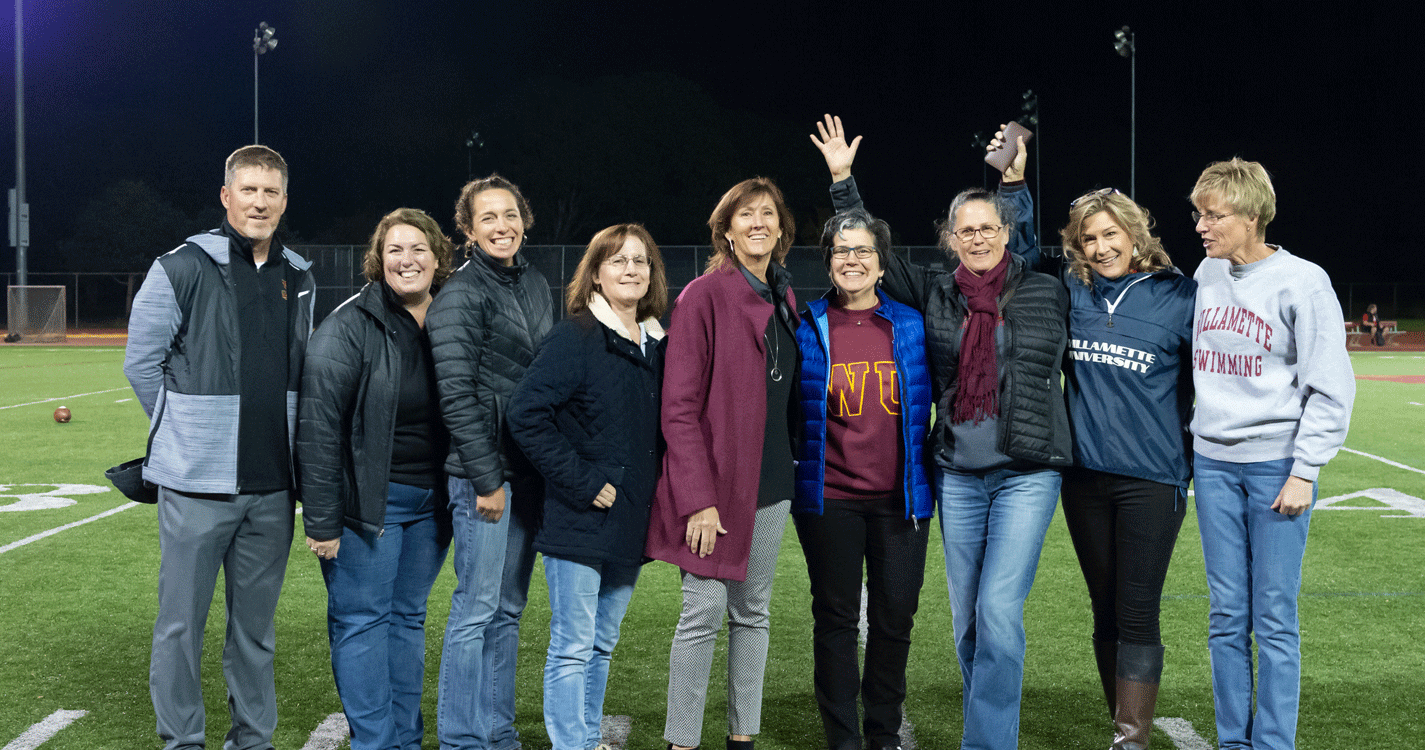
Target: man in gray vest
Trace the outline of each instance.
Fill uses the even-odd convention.
[[[152,640],[150,686],[159,734],[168,749],[205,747],[205,715],[200,675],[203,635],[219,568],[225,573],[227,628],[223,657],[231,722],[224,745],[228,750],[269,749],[277,720],[273,660],[275,641],[274,615],[292,541],[295,501],[292,454],[298,384],[313,316],[314,282],[308,262],[273,239],[287,202],[288,165],[275,150],[257,145],[240,148],[228,158],[220,198],[227,215],[221,227],[192,237],[155,261],[133,303],[124,370],[151,423],[143,478],[157,486],[161,563],[158,580],[158,613]]]

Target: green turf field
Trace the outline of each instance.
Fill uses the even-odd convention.
[[[102,479],[103,468],[142,454],[147,424],[121,373],[122,350],[115,348],[0,347],[0,614],[0,748],[157,748],[147,680],[158,550],[154,508],[135,506],[15,547],[16,542],[126,506]],[[1360,380],[1352,430],[1344,451],[1324,470],[1307,553],[1301,603],[1303,675],[1299,746],[1305,750],[1425,747],[1425,500],[1425,385]],[[1088,599],[1060,514],[1051,527],[1026,616],[1029,640],[1020,745],[1028,750],[1107,747],[1111,732],[1092,664]],[[311,736],[327,716],[340,710],[327,659],[324,592],[318,565],[296,538],[277,621],[278,748],[333,747]],[[630,718],[629,748],[661,748],[669,644],[681,600],[675,568],[655,562],[644,569],[613,660],[605,713]],[[760,749],[824,747],[811,684],[811,623],[804,559],[789,529],[779,565]],[[1167,655],[1158,716],[1185,720],[1209,744],[1215,736],[1206,644],[1207,593],[1195,520],[1189,509],[1165,590],[1162,618]],[[911,660],[906,711],[916,747],[939,749],[959,746],[960,688],[938,538],[934,533]],[[519,727],[527,748],[548,748],[541,716],[541,677],[548,619],[541,568],[537,567],[524,629],[520,668]],[[220,747],[227,723],[220,659],[224,615],[220,596],[208,623],[205,672],[210,747]],[[453,579],[448,569],[434,587],[428,625],[427,748],[434,748],[435,676]],[[1359,375],[1425,375],[1425,356],[1364,353],[1351,357]],[[725,704],[721,669],[715,666],[705,727],[705,748],[721,748]],[[59,711],[86,711],[41,745],[28,730]],[[1208,747],[1167,733],[1155,729],[1154,748]],[[62,403],[74,412],[71,424],[55,424],[50,415]]]

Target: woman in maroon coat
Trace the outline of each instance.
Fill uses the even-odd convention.
[[[677,298],[670,325],[662,398],[662,427],[667,446],[653,507],[646,554],[682,568],[683,606],[672,647],[665,737],[671,748],[694,748],[700,744],[705,697],[717,635],[725,613],[729,624],[728,649],[729,701],[728,748],[749,750],[760,727],[761,692],[767,651],[771,583],[793,492],[791,428],[797,361],[795,302],[784,260],[795,231],[780,190],[768,179],[753,178],[736,185],[723,196],[709,220],[714,251],[704,275],[691,282]]]

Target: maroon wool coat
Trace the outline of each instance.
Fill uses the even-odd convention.
[[[662,395],[661,425],[667,446],[653,502],[645,553],[648,557],[669,562],[698,576],[745,581],[758,496],[766,416],[766,348],[764,334],[774,309],[753,290],[735,263],[695,279],[686,286],[675,302],[668,335]],[[693,513],[715,505],[726,534],[718,538],[713,553],[702,559],[690,551],[686,540],[686,522]],[[795,297],[788,288],[787,300],[795,310]]]

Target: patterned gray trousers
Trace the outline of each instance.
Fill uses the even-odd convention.
[[[769,609],[776,564],[790,508],[790,499],[756,509],[752,543],[745,581],[699,577],[684,571],[682,575],[683,605],[671,649],[665,740],[681,747],[695,747],[701,743],[704,709],[717,636],[726,613],[728,625],[728,735],[752,735],[759,734],[764,675],[769,641]]]

